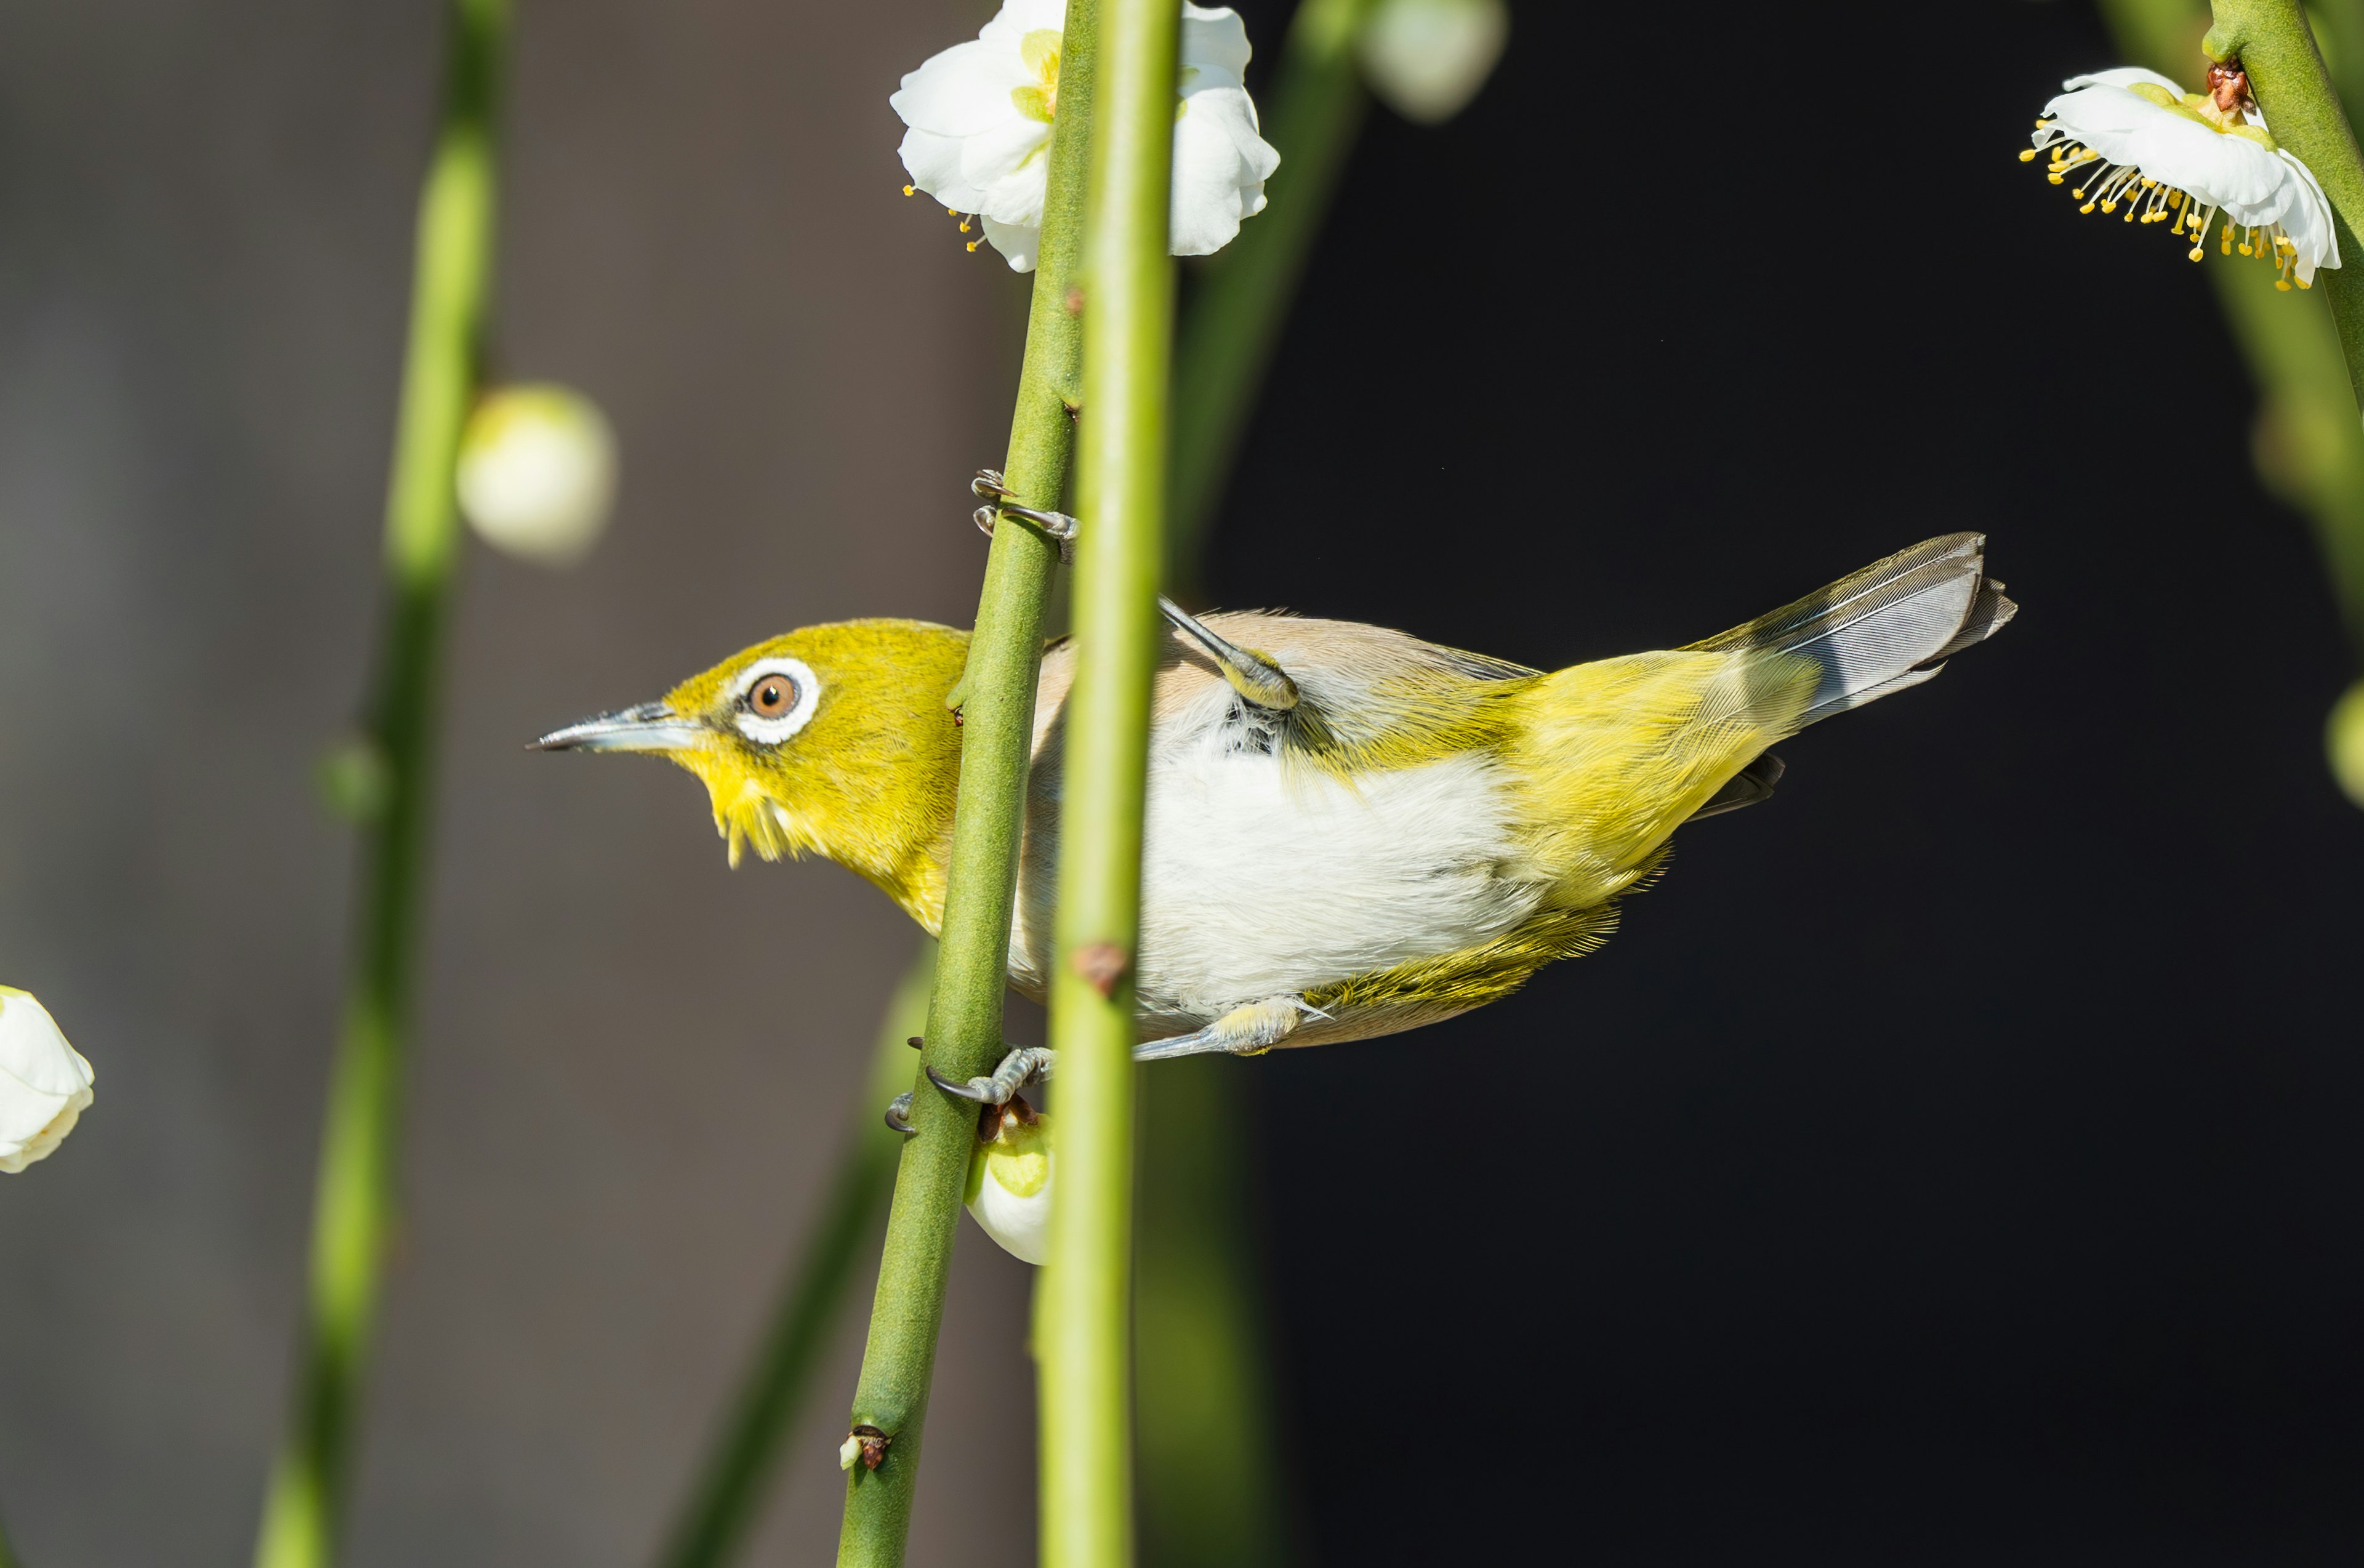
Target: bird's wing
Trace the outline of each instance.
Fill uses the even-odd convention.
[[[1273,751],[1340,777],[1410,766],[1500,742],[1508,731],[1511,695],[1539,678],[1536,672],[1369,625],[1252,610],[1183,617],[1177,610],[1157,679],[1155,715],[1161,732],[1185,733],[1219,726],[1231,734],[1239,750]]]

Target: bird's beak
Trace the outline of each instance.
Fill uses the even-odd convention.
[[[529,743],[528,750],[602,751],[607,751],[672,752],[688,750],[700,742],[703,728],[659,701],[592,717],[548,733]]]

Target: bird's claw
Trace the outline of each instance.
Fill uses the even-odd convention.
[[[1063,563],[1072,563],[1078,524],[1076,518],[1063,513],[1040,509],[1019,504],[1007,487],[1001,472],[984,468],[971,483],[972,493],[993,504],[978,507],[973,515],[976,526],[989,537],[994,534],[998,516],[1006,514],[1036,528],[1057,545]]]
[[[909,1123],[909,1115],[913,1100],[913,1092],[908,1090],[893,1098],[884,1115],[885,1125],[891,1130],[906,1136],[915,1135],[917,1129]]]
[[[1051,1073],[1055,1054],[1046,1048],[1024,1048],[1011,1051],[990,1076],[976,1076],[963,1082],[947,1078],[930,1064],[925,1072],[941,1093],[984,1105],[1007,1106],[1024,1086],[1045,1080]]]

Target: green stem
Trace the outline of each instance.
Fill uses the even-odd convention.
[[[1261,1568],[1288,1560],[1290,1531],[1282,1476],[1260,1434],[1271,1428],[1270,1376],[1243,1171],[1246,1151],[1229,1062],[1208,1058],[1166,1063],[1142,1082],[1135,1329],[1142,1555],[1154,1568]],[[1166,578],[1169,592],[1187,600],[1202,597],[1207,539],[1284,323],[1368,106],[1351,46],[1373,0],[1305,0],[1294,17],[1266,100],[1264,130],[1285,158],[1269,184],[1273,201],[1222,253],[1193,264],[1176,346]]]
[[[1109,0],[1088,197],[1084,380],[1087,421],[1077,467],[1078,514],[1086,519],[1074,586],[1076,678],[1065,709],[1055,959],[1049,985],[1049,1038],[1060,1059],[1057,1195],[1038,1301],[1042,1562],[1049,1568],[1122,1568],[1132,1557],[1129,1374],[1132,1170],[1133,954],[1137,947],[1152,684],[1161,639],[1155,601],[1160,575],[1175,286],[1168,240],[1179,16],[1171,0]]]
[[[1284,158],[1268,184],[1269,206],[1244,225],[1232,245],[1200,265],[1176,355],[1170,517],[1166,553],[1167,591],[1187,600],[1199,595],[1205,540],[1266,367],[1277,347],[1281,327],[1368,103],[1353,58],[1352,42],[1373,0],[1305,0],[1295,15],[1275,79],[1264,129]]]
[[[936,988],[922,1057],[948,1078],[963,1079],[989,1071],[1003,1052],[1001,1027],[1009,933],[1029,771],[1045,599],[1059,555],[1048,538],[1005,517],[995,533],[963,683],[963,751]],[[916,1080],[911,1136],[901,1153],[852,1424],[883,1432],[888,1442],[876,1470],[858,1462],[849,1473],[838,1562],[882,1568],[903,1561],[946,1280],[976,1124],[969,1108],[934,1091],[923,1073]],[[1069,0],[1059,65],[1060,109],[1051,140],[1041,247],[1004,481],[1024,505],[1056,507],[1072,445],[1081,325],[1068,300],[1079,246],[1096,43],[1097,0]]]
[[[829,1344],[864,1249],[875,1234],[894,1179],[900,1140],[882,1124],[880,1108],[909,1081],[911,1058],[907,1040],[923,1030],[936,969],[931,943],[912,963],[890,996],[874,1051],[874,1065],[842,1158],[801,1253],[788,1273],[768,1330],[661,1559],[666,1568],[719,1568],[735,1555],[758,1516],[775,1469],[780,1446],[807,1398],[820,1358]]]
[[[2238,59],[2276,140],[2309,167],[2329,197],[2343,266],[2317,273],[2325,285],[2355,398],[2364,406],[2364,244],[2358,241],[2358,226],[2364,223],[2364,161],[2298,0],[2213,0],[2214,23],[2202,40],[2202,49],[2213,60]]]
[[[508,21],[507,0],[452,0],[444,104],[418,214],[412,311],[385,523],[385,560],[390,600],[367,736],[383,772],[384,793],[363,833],[361,920],[340,1042],[332,1069],[316,1189],[307,1317],[292,1420],[273,1469],[256,1552],[257,1568],[318,1568],[332,1561],[346,1496],[356,1412],[394,1213],[402,1055],[408,1029],[429,830],[440,653],[458,538],[452,476],[460,433],[474,387],[492,276],[498,90]]]

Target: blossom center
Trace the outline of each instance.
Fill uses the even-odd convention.
[[[1036,78],[1035,83],[1012,89],[1009,96],[1020,115],[1042,123],[1052,123],[1055,113],[1062,34],[1056,29],[1036,29],[1027,32],[1020,40],[1020,56],[1027,71]]]

